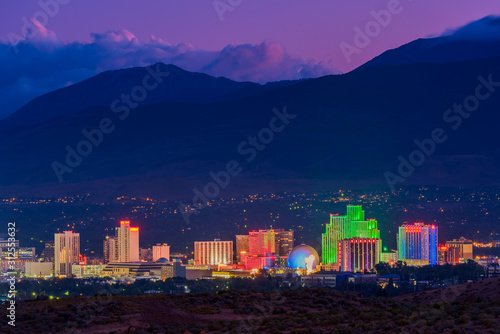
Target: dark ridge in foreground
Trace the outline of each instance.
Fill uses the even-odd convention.
[[[53,301],[29,302],[18,305],[16,329],[8,326],[5,319],[1,320],[1,333],[131,333],[336,333],[414,333],[418,332],[433,333],[498,333],[500,329],[500,277],[454,287],[454,291],[460,291],[453,299],[446,298],[440,289],[421,292],[404,297],[391,298],[375,297],[366,298],[351,292],[345,293],[324,289],[289,290],[280,292],[220,291],[216,293],[176,294],[124,297],[112,296],[85,298],[70,298]],[[423,302],[414,301],[430,293],[432,297]]]

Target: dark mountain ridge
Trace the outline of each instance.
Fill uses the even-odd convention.
[[[0,195],[50,195],[98,193],[107,198],[123,195],[141,195],[172,199],[193,197],[193,187],[203,188],[211,180],[209,173],[224,170],[228,161],[237,160],[242,168],[242,174],[233,177],[222,193],[234,194],[288,190],[320,190],[338,187],[387,187],[385,172],[398,173],[399,155],[407,159],[417,147],[414,141],[428,139],[435,128],[442,128],[446,137],[411,175],[404,177],[404,184],[425,184],[473,186],[499,184],[498,170],[499,150],[494,137],[499,119],[500,95],[496,85],[500,80],[500,42],[459,42],[448,37],[415,41],[385,53],[350,73],[300,81],[287,81],[262,85],[188,72],[172,65],[156,64],[148,68],[135,68],[106,72],[84,81],[36,98],[0,124]],[[123,118],[110,107],[112,102],[142,85],[146,76],[156,77],[151,71],[166,73],[158,87],[147,92],[147,96]],[[254,148],[256,159],[249,159],[250,136],[257,136],[278,113],[283,114],[285,109],[295,116],[261,148]],[[89,139],[81,132],[97,130],[106,118],[114,128],[91,148],[92,152],[70,167],[67,162],[68,150],[77,150],[80,143]],[[447,111],[476,93],[476,87],[486,80],[491,81],[488,98],[478,101],[479,107],[467,117],[452,121]],[[60,179],[54,167],[54,163],[68,166]],[[456,52],[470,49],[475,45],[482,45],[468,52]]]

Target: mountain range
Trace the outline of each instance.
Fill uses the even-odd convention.
[[[214,179],[209,175],[225,171],[229,161],[238,161],[242,173],[231,177],[227,187],[221,187],[221,195],[282,191],[308,191],[347,187],[355,188],[388,187],[387,172],[400,177],[394,186],[416,184],[483,186],[500,183],[498,163],[500,155],[495,137],[500,119],[500,42],[460,40],[439,37],[418,40],[382,54],[352,72],[306,80],[277,82],[264,85],[189,72],[173,65],[163,64],[104,72],[87,80],[36,98],[0,123],[0,196],[53,196],[91,193],[107,199],[122,195],[147,196],[168,199],[188,199],[193,197],[193,187],[201,190]],[[400,156],[409,162],[413,151],[420,149],[415,140],[427,142],[435,129],[441,129],[445,142],[434,143],[435,148],[411,173],[399,174]],[[273,119],[286,113],[292,115],[278,131],[269,131]],[[465,102],[472,111],[461,114],[447,110]],[[249,160],[252,137],[260,137],[261,143],[255,150],[255,158]],[[91,150],[91,154],[67,160],[68,152]],[[87,148],[81,141],[92,142],[85,134],[93,133],[95,144]],[[483,95],[489,93],[486,99],[475,98],[479,84]],[[95,135],[98,128],[103,136]]]

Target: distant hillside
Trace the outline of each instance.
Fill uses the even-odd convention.
[[[190,73],[172,65],[156,64],[149,69],[136,68],[106,72],[84,81],[37,98],[0,123],[0,195],[53,196],[92,193],[108,199],[123,195],[176,199],[193,198],[193,188],[201,189],[211,181],[210,173],[224,170],[229,161],[237,160],[243,171],[232,178],[220,195],[245,194],[259,192],[323,190],[341,187],[357,188],[376,187],[388,188],[385,172],[399,175],[398,167],[417,147],[414,140],[427,140],[435,128],[442,129],[446,137],[415,171],[399,180],[396,185],[433,184],[440,186],[479,186],[500,184],[499,149],[494,137],[500,117],[500,91],[497,87],[500,80],[500,43],[481,41],[471,42],[457,41],[450,36],[416,41],[385,53],[358,69],[349,73],[299,81],[287,81],[266,84],[242,83],[198,73]],[[68,163],[69,152],[87,139],[83,133],[100,127],[104,118],[113,130],[91,147],[92,153]],[[253,148],[250,142],[263,129],[268,128],[273,117],[286,112],[293,115],[284,128]],[[470,99],[485,80],[491,82],[480,91],[492,93],[479,102],[477,110],[464,116],[447,110]],[[144,89],[144,78],[150,86],[159,75],[160,86],[147,91],[147,97],[136,103],[123,99]]]
[[[497,277],[458,285],[441,288],[420,291],[413,294],[400,296],[396,298],[403,301],[422,304],[426,304],[446,302],[464,303],[485,302],[496,302],[500,301],[500,277]]]
[[[360,186],[375,185],[387,187],[383,172],[398,170],[398,155],[409,155],[415,148],[414,140],[428,138],[435,127],[445,128],[450,139],[437,147],[436,152],[405,184],[430,183],[449,185],[478,185],[498,182],[498,144],[490,139],[499,119],[500,94],[493,94],[455,133],[443,119],[443,113],[455,103],[462,103],[467,96],[474,93],[479,76],[500,78],[500,57],[443,64],[418,64],[382,66],[355,71],[344,75],[328,76],[272,89],[253,95],[216,103],[162,103],[146,105],[133,110],[128,118],[123,121],[105,105],[91,107],[49,120],[42,124],[18,129],[0,139],[0,192],[7,194],[47,195],[90,192],[112,197],[123,194],[178,198],[192,197],[192,187],[202,188],[210,180],[209,171],[221,171],[229,160],[237,160],[245,171],[233,178],[226,191],[230,193],[251,193],[255,191],[304,190],[340,185]],[[66,173],[60,184],[52,167],[54,161],[65,163],[68,145],[76,150],[76,145],[85,138],[81,131],[97,128],[103,118],[109,118],[116,127],[71,173]],[[238,154],[238,146],[267,126],[275,114],[271,111],[276,108],[282,113],[285,105],[289,114],[297,115],[249,164],[246,159],[250,156]],[[202,83],[227,82],[202,75]],[[105,85],[99,76],[88,80],[98,87]],[[70,88],[55,93],[72,97],[74,92]],[[130,82],[122,90],[131,91],[135,82]],[[228,81],[232,89],[240,84]],[[162,93],[152,99],[162,99]],[[142,74],[145,69],[134,69]],[[168,85],[176,85],[175,80]]]
[[[451,37],[438,37],[436,38],[418,39],[395,49],[389,50],[376,57],[359,67],[359,69],[363,69],[383,65],[399,65],[421,63],[448,63],[458,61],[477,59],[483,59],[495,57],[500,57],[500,41],[479,41],[457,40]]]
[[[217,99],[245,88],[253,87],[257,88],[262,85],[248,82],[239,83],[223,77],[216,78],[205,74],[188,72],[173,65],[167,65],[159,63],[146,68],[139,67],[105,72],[79,83],[57,90],[34,99],[11,116],[0,122],[0,130],[7,130],[13,127],[38,124],[60,116],[71,116],[90,107],[109,107],[115,99],[120,99],[123,94],[130,95],[135,86],[143,87],[145,78],[147,76],[146,86],[157,87],[148,91],[146,100],[137,103],[141,106],[162,103],[178,102],[193,103],[210,103]],[[140,92],[136,93],[140,96]]]

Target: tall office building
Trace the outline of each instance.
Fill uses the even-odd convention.
[[[276,235],[274,230],[260,230],[256,231],[249,231],[249,256],[264,256],[269,253],[276,253]]]
[[[423,223],[416,223],[412,224],[405,224],[399,227],[399,232],[397,238],[399,259],[406,262],[411,265],[425,265],[427,264],[434,265],[438,263],[438,227],[434,225],[426,225]]]
[[[195,241],[194,258],[195,265],[208,265],[229,264],[233,263],[233,241],[220,241],[220,239],[215,239],[214,241],[196,242]]]
[[[105,240],[103,242],[103,252],[104,264],[112,263],[118,261],[118,253],[117,240],[117,236],[106,236]]]
[[[55,261],[54,256],[55,258],[55,250],[54,241],[50,241],[46,243],[45,242],[45,246],[40,256],[43,262],[53,262]]]
[[[265,256],[270,253],[282,256],[287,256],[288,254],[294,246],[294,231],[281,229],[269,229],[265,230],[251,231],[248,236],[236,236],[237,246],[236,244],[238,254],[242,250],[247,252],[249,256]],[[242,249],[246,246],[247,249]]]
[[[249,235],[236,235],[236,261],[238,264],[241,260],[242,262],[241,255],[243,251],[245,255],[249,253]]]
[[[117,247],[118,253],[117,257],[118,261],[117,262],[139,262],[139,227],[130,227],[130,221],[121,221],[118,229],[117,230]]]
[[[140,248],[140,261],[143,262],[153,262],[153,249],[151,248]]]
[[[156,244],[158,245],[154,246],[153,247],[152,261],[155,262],[159,259],[162,258],[164,258],[170,261],[170,246],[166,244]]]
[[[56,276],[63,275],[70,275],[72,272],[72,264],[78,264],[80,260],[80,237],[79,233],[75,233],[72,231],[65,231],[62,233],[56,233],[55,236],[54,245],[55,263],[54,268]]]
[[[342,271],[357,272],[374,269],[376,264],[381,263],[382,243],[381,239],[375,238],[353,238],[351,239],[344,239],[338,243],[338,247],[339,251],[338,256],[339,269]]]
[[[339,241],[346,239],[359,238],[380,239],[380,232],[378,228],[378,222],[374,219],[365,219],[365,213],[361,206],[347,206],[347,215],[341,216],[330,214],[330,223],[326,225],[326,231],[322,236],[322,259],[324,264],[338,264],[338,247]]]
[[[292,230],[288,230],[281,229],[277,230],[273,230],[275,231],[275,236],[276,244],[275,248],[276,254],[282,257],[288,256],[289,252],[294,248],[294,231]]]
[[[450,256],[447,263],[456,263],[461,261],[465,261],[473,258],[473,244],[472,240],[468,240],[463,237],[459,239],[455,239],[446,242],[446,246],[449,250],[449,254],[454,254],[454,256]]]
[[[137,227],[130,227],[130,262],[136,262],[140,261],[139,246],[139,228]]]

